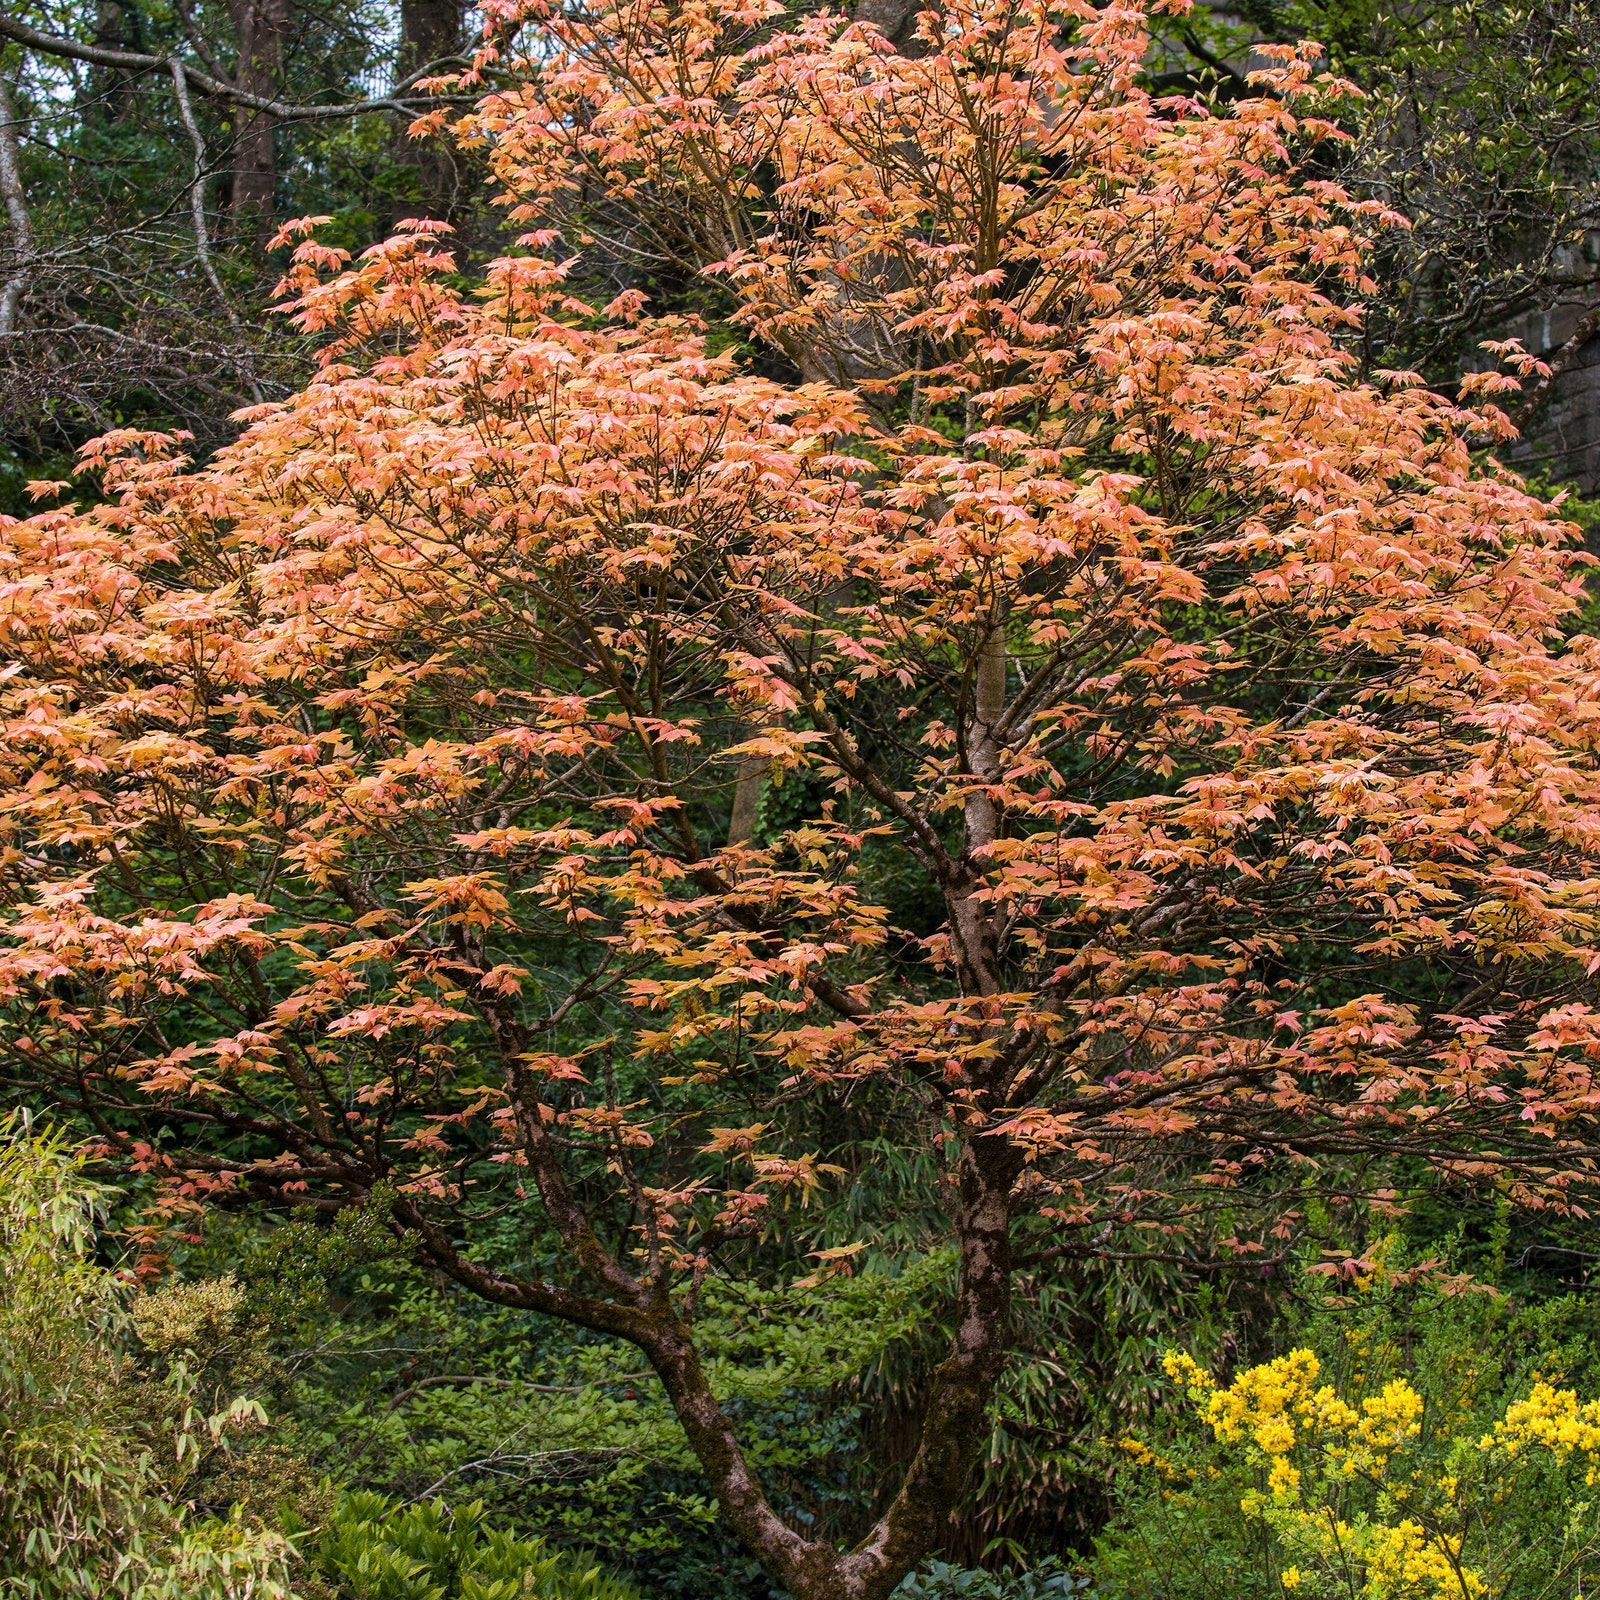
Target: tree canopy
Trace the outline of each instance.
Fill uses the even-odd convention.
[[[1404,373],[1362,375],[1353,349],[1368,232],[1388,219],[1295,163],[1335,132],[1313,50],[1280,46],[1254,95],[1219,107],[1145,88],[1146,16],[1081,0],[968,0],[925,14],[902,50],[869,23],[777,7],[625,3],[536,15],[543,40],[467,118],[524,233],[516,249],[464,284],[440,223],[413,223],[354,262],[300,223],[285,293],[325,357],[300,393],[247,410],[240,440],[196,466],[173,437],[124,429],[91,449],[104,497],[2,523],[4,906],[0,1051],[10,1083],[81,1115],[158,1187],[168,1212],[245,1198],[378,1208],[428,1264],[477,1295],[637,1345],[659,1379],[729,1526],[798,1600],[880,1600],[934,1545],[972,1465],[1013,1336],[1014,1285],[1041,1260],[1174,1254],[1250,1263],[1294,1239],[1309,1207],[1372,1202],[1396,1169],[1497,1184],[1519,1206],[1581,1209],[1594,1161],[1597,645],[1575,629],[1585,590],[1570,523],[1493,462],[1513,377],[1480,373],[1447,399]],[[816,1285],[893,1233],[866,1177],[886,1137],[931,1152],[939,1227],[959,1267],[951,1329],[901,1482],[839,1548],[776,1513],[696,1340],[706,1285]],[[628,289],[601,306],[576,292],[597,217],[619,238],[705,268],[736,297],[743,349]],[[846,1186],[864,1198],[824,1230],[806,1218]]]

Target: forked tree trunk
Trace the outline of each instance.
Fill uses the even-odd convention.
[[[532,1038],[501,995],[477,985],[476,995],[505,1061],[507,1102],[514,1108],[523,1157],[550,1219],[598,1292],[591,1294],[499,1273],[465,1257],[445,1232],[404,1200],[396,1205],[397,1219],[439,1268],[485,1299],[543,1312],[630,1341],[645,1354],[659,1377],[727,1522],[776,1583],[799,1600],[885,1600],[902,1578],[939,1545],[982,1449],[990,1404],[1011,1346],[1011,1226],[1022,1156],[1008,1139],[988,1133],[989,1117],[1004,1099],[1013,1067],[1004,1046],[975,1061],[953,1132],[957,1141],[952,1226],[960,1262],[950,1346],[934,1377],[914,1454],[892,1503],[852,1550],[808,1538],[788,1525],[771,1505],[704,1370],[687,1310],[673,1298],[670,1272],[661,1265],[638,1275],[604,1247],[569,1183],[556,1140],[541,1114],[540,1087],[524,1067]],[[969,995],[997,994],[1002,987],[993,906],[980,896],[987,854],[1001,832],[1001,810],[978,786],[1000,782],[1005,764],[1008,665],[1005,608],[997,602],[974,656],[962,724],[965,769],[975,784],[966,803],[962,857],[940,870],[963,989]]]
[[[659,1377],[726,1522],[776,1582],[798,1600],[884,1600],[914,1566],[938,1547],[987,1437],[987,1412],[1011,1344],[1011,1195],[1022,1161],[1007,1140],[963,1136],[956,1177],[959,1277],[950,1350],[935,1372],[915,1454],[888,1509],[854,1548],[844,1551],[795,1531],[775,1512],[743,1451],[734,1424],[716,1398],[701,1361],[690,1325],[659,1283],[635,1280],[605,1251],[571,1196],[550,1139],[535,1116],[519,1117],[528,1163],[552,1219],[605,1298],[594,1298],[546,1283],[510,1278],[465,1257],[444,1232],[403,1199],[396,1204],[397,1219],[444,1272],[487,1300],[541,1312],[628,1340],[643,1352]],[[524,1043],[514,1026],[500,1042]]]

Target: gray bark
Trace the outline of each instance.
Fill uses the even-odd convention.
[[[17,119],[11,85],[0,75],[0,195],[4,199],[15,264],[0,293],[0,333],[9,333],[15,330],[22,297],[27,285],[28,265],[34,250],[34,236],[21,175],[21,153]]]

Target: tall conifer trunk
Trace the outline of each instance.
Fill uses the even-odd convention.
[[[274,230],[277,166],[274,138],[276,119],[264,111],[240,110],[231,198],[235,232],[241,236],[252,235],[263,245]],[[292,22],[291,0],[230,0],[238,47],[235,77],[238,88],[261,97],[275,97],[280,83],[285,49]]]
[[[396,81],[402,81],[420,69],[456,53],[462,45],[464,7],[459,0],[401,0],[401,39],[396,68]],[[402,160],[417,169],[420,192],[419,201],[400,206],[397,216],[422,215],[442,220],[450,218],[461,186],[457,153],[442,139],[411,140],[403,121],[396,134]]]

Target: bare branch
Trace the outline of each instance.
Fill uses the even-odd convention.
[[[1537,413],[1551,396],[1554,385],[1564,371],[1569,368],[1600,330],[1600,303],[1589,307],[1579,318],[1572,333],[1564,343],[1545,358],[1546,371],[1525,388],[1520,401],[1512,412],[1512,418],[1521,428]]]
[[[192,143],[194,152],[190,202],[197,257],[208,280],[213,288],[231,326],[240,330],[239,320],[217,271],[210,251],[204,209],[204,185],[207,171],[204,139],[194,115],[185,74],[180,64],[174,58],[169,64],[181,117]],[[260,404],[264,397],[253,375],[246,377],[253,398]]]
[[[405,94],[418,82],[462,61],[462,57],[452,57],[430,62],[400,82],[389,96],[335,105],[297,105],[253,94],[177,58],[91,45],[43,32],[0,13],[0,36],[47,54],[112,67],[181,73],[190,85],[206,95],[262,111],[284,121],[303,121],[357,116],[380,110],[410,115],[427,106],[439,103],[441,96]]]

